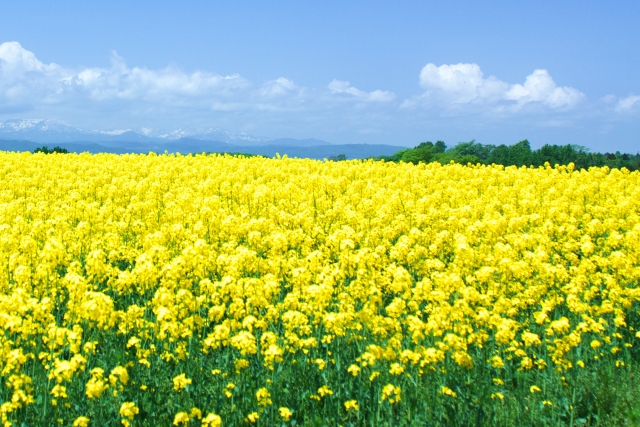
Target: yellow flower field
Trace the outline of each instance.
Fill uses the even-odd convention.
[[[640,173],[600,168],[577,172],[571,167],[518,168],[429,164],[412,165],[365,161],[330,162],[221,156],[120,155],[0,153],[0,417],[5,426],[165,426],[308,425],[509,425],[513,422],[554,425],[571,424],[580,416],[577,396],[584,372],[625,370],[638,361],[640,290]]]

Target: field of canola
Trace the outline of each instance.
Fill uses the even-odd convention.
[[[332,426],[469,425],[559,425],[584,422],[575,398],[582,372],[626,369],[638,360],[640,292],[640,173],[600,168],[577,172],[570,167],[515,168],[429,164],[412,165],[367,161],[323,162],[308,160],[166,155],[56,155],[0,152],[0,413],[3,426],[235,426],[328,425]]]

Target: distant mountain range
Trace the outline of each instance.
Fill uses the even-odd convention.
[[[320,159],[343,154],[348,158],[364,158],[373,156],[390,155],[405,147],[392,145],[370,144],[335,144],[315,139],[271,138],[258,137],[243,133],[236,133],[216,128],[194,129],[181,129],[170,131],[154,130],[145,128],[137,130],[82,130],[54,120],[29,119],[31,120],[9,120],[0,122],[0,150],[9,151],[32,151],[39,146],[46,145],[52,148],[57,145],[73,152],[144,153],[152,151],[159,153],[166,151],[173,153],[217,152],[258,154],[271,157],[277,153],[291,157],[300,157]]]

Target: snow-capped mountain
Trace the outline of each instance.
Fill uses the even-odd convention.
[[[204,141],[215,141],[242,146],[267,145],[282,145],[307,146],[330,144],[324,141],[312,140],[279,139],[254,136],[246,133],[237,133],[218,128],[183,129],[167,130],[145,128],[137,129],[91,130],[86,130],[70,126],[61,121],[48,119],[14,119],[0,122],[0,139],[11,140],[24,140],[41,143],[57,143],[82,141],[91,142],[111,142],[116,141],[139,142],[154,142],[159,143],[178,140],[187,138]]]
[[[58,120],[30,119],[0,121],[0,150],[11,151],[32,151],[41,145],[60,146],[73,152],[147,153],[151,151],[161,153],[166,151],[170,152],[191,153],[216,152],[257,154],[270,157],[280,154],[286,154],[292,157],[301,157],[321,159],[341,155],[351,158],[361,158],[383,155],[390,155],[403,147],[388,145],[351,144],[335,145],[325,141],[314,139],[272,138],[258,137],[244,133],[236,133],[218,128],[162,130],[144,128],[140,129],[87,130],[72,127]]]
[[[190,138],[211,141],[218,141],[240,145],[246,144],[251,145],[269,143],[273,138],[258,137],[244,133],[236,133],[226,130],[218,128],[190,129],[179,129],[171,131],[148,129],[150,128],[143,128],[139,131],[144,135],[151,138],[159,138],[165,140],[176,140],[184,138]]]
[[[78,129],[56,120],[30,119],[26,120],[8,120],[0,122],[0,138],[8,138],[26,140],[43,141],[53,139],[62,140],[75,139],[81,137],[84,133]]]
[[[10,120],[0,121],[0,139],[11,140],[23,140],[41,143],[59,143],[77,141],[89,141],[93,142],[102,141],[125,140],[135,141],[148,140],[150,139],[131,130],[117,130],[113,131],[95,130],[85,130],[70,126],[61,121],[49,119],[14,119]]]

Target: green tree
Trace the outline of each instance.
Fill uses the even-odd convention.
[[[453,147],[448,149],[443,141],[438,141],[434,144],[429,141],[423,142],[413,148],[401,150],[390,156],[380,156],[375,159],[396,162],[427,163],[436,161],[445,164],[452,161],[463,164],[472,163],[495,164],[507,166],[530,166],[539,167],[548,162],[551,166],[573,163],[577,169],[583,168],[608,166],[612,168],[626,168],[631,171],[640,170],[640,153],[632,154],[616,152],[612,153],[592,153],[585,147],[573,144],[561,145],[545,145],[539,149],[532,150],[529,141],[525,139],[511,146],[503,145],[485,145],[472,141],[460,143]]]
[[[41,153],[39,152],[46,154],[58,153],[63,154],[67,154],[70,152],[66,149],[58,146],[55,146],[53,149],[49,149],[45,144],[44,146],[36,148],[33,153]]]

